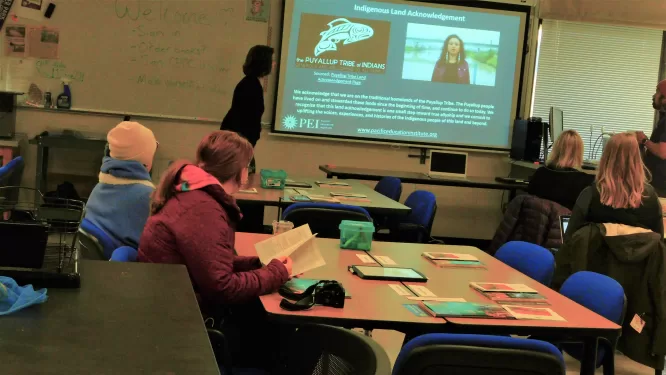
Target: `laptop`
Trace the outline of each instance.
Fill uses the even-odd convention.
[[[570,219],[570,215],[562,215],[560,216],[561,236],[562,242],[564,242],[564,236],[566,232],[567,227]]]
[[[466,179],[468,153],[445,151],[438,151],[432,150],[429,161],[429,170],[427,174],[429,177],[435,179],[440,178],[444,178],[448,179],[453,178]]]
[[[42,268],[48,239],[48,233],[49,225],[43,223],[35,222],[26,223],[24,222],[0,222],[0,267],[37,268]]]

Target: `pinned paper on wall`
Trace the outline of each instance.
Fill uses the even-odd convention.
[[[270,11],[270,0],[246,0],[246,21],[261,22],[266,23],[269,21]]]
[[[5,67],[7,84],[6,90],[20,92],[29,92],[29,88],[37,72],[36,67],[34,62],[26,59],[7,59]]]
[[[21,18],[40,21],[44,20],[43,11],[46,7],[46,1],[42,0],[21,0],[15,8],[15,15]]]
[[[26,27],[22,25],[14,25],[5,27],[5,56],[10,57],[25,57],[27,49],[26,42]]]
[[[28,56],[33,58],[46,59],[58,59],[59,53],[59,38],[60,34],[58,29],[42,27],[30,27],[28,30]]]

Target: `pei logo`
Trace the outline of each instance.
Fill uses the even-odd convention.
[[[290,115],[283,117],[282,124],[285,129],[289,129],[290,130],[296,128],[298,122],[296,117],[291,115]]]
[[[314,55],[318,56],[327,51],[337,51],[339,42],[343,42],[343,46],[364,40],[369,39],[374,35],[374,30],[369,26],[359,23],[355,23],[343,18],[338,18],[328,23],[329,29],[319,34],[323,37],[314,48]]]
[[[288,115],[283,117],[282,122],[283,127],[288,130],[292,130],[298,127],[299,128],[318,129],[320,124],[320,120],[316,119],[301,118],[299,119],[292,115]]]

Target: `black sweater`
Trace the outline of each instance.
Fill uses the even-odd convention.
[[[588,223],[594,223],[598,224],[607,223],[621,224],[648,229],[659,234],[663,237],[664,231],[662,209],[659,199],[652,185],[646,184],[643,194],[643,199],[641,204],[638,208],[620,209],[615,209],[609,206],[603,205],[600,200],[600,194],[596,186],[591,186],[582,191],[575,205],[565,235],[565,239],[569,238],[579,229]]]
[[[580,193],[594,182],[594,175],[589,174],[572,168],[558,168],[554,166],[546,166],[538,169],[529,181],[528,193],[537,197],[555,202],[571,210],[572,210]]]
[[[234,91],[231,108],[223,120],[220,129],[225,130],[233,131],[245,137],[254,147],[259,139],[261,131],[261,119],[264,112],[264,106],[263,89],[258,78],[254,77],[246,76],[238,83]]]

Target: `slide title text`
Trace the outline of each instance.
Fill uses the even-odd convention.
[[[365,5],[359,5],[355,4],[353,10],[370,14],[376,13],[379,14],[386,14],[408,16],[421,18],[436,19],[444,21],[466,22],[465,16],[453,16],[438,12],[422,12],[406,9],[400,10],[400,9],[372,7]]]

